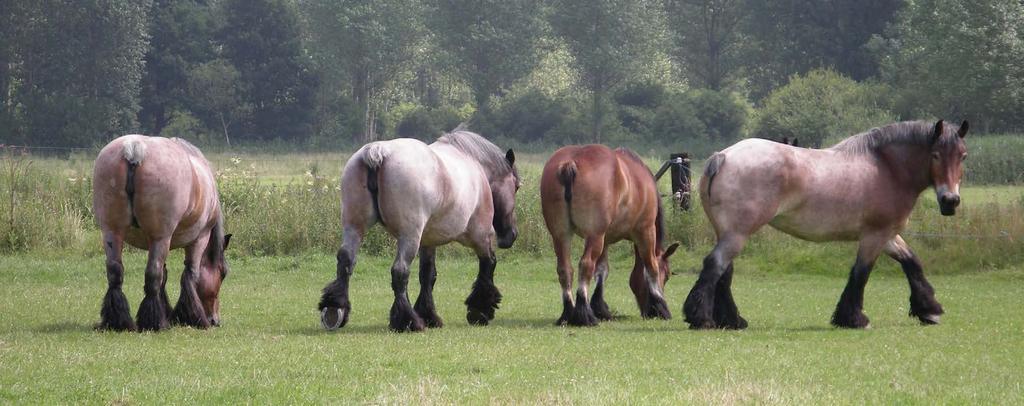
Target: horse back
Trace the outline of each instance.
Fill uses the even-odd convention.
[[[171,237],[171,246],[175,248],[190,244],[204,231],[208,231],[220,218],[220,205],[213,174],[206,160],[189,144],[174,139],[129,135],[114,140],[101,150],[94,165],[94,208],[99,226],[105,230],[123,234],[130,245],[146,249],[150,240]],[[130,171],[132,184],[128,184]],[[133,196],[129,202],[129,190]]]

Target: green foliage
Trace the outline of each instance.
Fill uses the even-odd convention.
[[[663,14],[655,2],[647,0],[560,0],[554,2],[551,23],[554,30],[566,44],[575,61],[574,65],[579,73],[581,83],[591,94],[592,100],[589,113],[591,139],[600,143],[609,113],[608,104],[605,99],[606,93],[624,80],[637,76],[647,62],[652,60],[663,40]]]
[[[742,61],[738,46],[743,37],[740,28],[747,17],[750,7],[747,0],[666,0],[665,5],[669,21],[668,28],[672,32],[673,46],[671,54],[674,60],[684,69],[686,76],[692,84],[705,88],[720,91],[734,78]]]
[[[37,1],[5,1],[3,14],[17,21],[14,26],[5,28],[2,48],[7,48],[7,65],[2,72],[6,89],[2,97],[10,120],[18,131],[12,136],[4,134],[5,140],[48,146],[87,146],[99,140],[134,128],[139,107],[139,84],[144,68],[143,57],[148,45],[146,30],[146,15],[152,3],[148,0],[94,0],[77,2],[57,0]]]
[[[533,90],[518,96],[511,100],[504,101],[496,113],[499,121],[497,131],[501,134],[525,142],[532,142],[552,138],[549,133],[560,126],[565,121],[572,110],[566,100],[550,97],[539,91]]]
[[[798,138],[803,145],[820,146],[827,137],[834,136],[843,137],[894,121],[892,114],[885,108],[886,90],[884,86],[858,83],[831,70],[814,70],[803,76],[793,76],[790,83],[774,91],[766,100],[756,119],[754,135],[771,139]]]
[[[217,28],[212,6],[204,2],[193,0],[155,0],[149,15],[150,46],[145,57],[146,65],[141,84],[139,122],[144,134],[159,135],[175,118],[175,112],[192,110],[193,99],[188,86],[190,73],[196,65],[215,58],[215,44],[211,40]],[[219,128],[218,124],[210,128]]]
[[[814,69],[830,69],[860,82],[878,75],[879,63],[866,46],[872,36],[883,32],[903,6],[914,2],[902,0],[776,0],[771,1],[746,1],[744,5],[747,16],[741,29],[743,33],[739,51],[746,79],[753,100],[760,101],[775,89],[785,84],[792,75],[803,75]]]
[[[698,110],[692,98],[684,94],[677,94],[670,98],[655,110],[651,129],[657,138],[664,139],[680,137],[685,138],[704,138],[707,133],[707,125],[698,117]]]
[[[466,117],[461,117],[459,111],[452,108],[446,108],[446,107],[434,109],[423,107],[417,107],[404,115],[394,131],[399,137],[416,138],[425,141],[431,142],[438,137],[445,133],[450,131],[456,127],[466,119]]]
[[[730,141],[739,138],[747,120],[749,105],[732,94],[710,90],[698,90],[691,92],[690,96],[696,109],[696,116],[703,124],[706,130],[706,135],[709,139],[717,141]]]
[[[312,121],[312,101],[316,85],[316,77],[308,70],[301,45],[302,36],[296,10],[291,0],[225,0],[219,3],[225,20],[215,39],[223,46],[223,56],[238,71],[242,104],[251,106],[252,114],[244,121],[239,120],[236,128],[241,130],[239,135],[261,140],[280,138],[302,140],[310,136]]]
[[[884,77],[898,88],[897,110],[903,115],[912,117],[969,118],[973,126],[985,132],[1021,129],[1021,112],[1024,108],[1024,15],[1024,4],[1016,0],[988,0],[969,2],[946,0],[923,0],[908,3],[886,38],[876,38],[871,45],[880,56]]]

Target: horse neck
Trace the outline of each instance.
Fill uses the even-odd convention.
[[[894,180],[915,192],[915,196],[931,186],[930,168],[931,162],[930,148],[922,145],[898,144],[881,147],[876,154],[886,165],[890,170]]]

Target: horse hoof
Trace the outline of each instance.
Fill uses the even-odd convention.
[[[327,307],[321,310],[321,324],[324,329],[328,331],[333,331],[343,326],[346,319],[346,312],[340,308],[335,308]]]
[[[940,318],[941,316],[937,314],[927,315],[919,317],[919,319],[922,325],[936,325],[940,323]]]
[[[487,315],[479,311],[471,310],[467,312],[467,320],[469,324],[474,325],[479,325],[484,326],[488,325],[490,320]]]
[[[703,322],[689,323],[689,329],[694,330],[703,330],[716,329],[717,327],[715,323],[711,321],[705,321]]]

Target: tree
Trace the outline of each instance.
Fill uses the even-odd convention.
[[[984,131],[999,130],[1019,130],[1024,124],[1024,68],[1024,4],[1017,0],[981,0],[965,4],[959,1],[943,0],[920,0],[909,3],[886,36],[877,38],[872,45],[880,53],[885,80],[897,87],[899,94],[898,108],[904,115],[920,117],[934,116],[951,120],[967,118]]]
[[[773,89],[785,83],[792,74],[803,74],[816,68],[827,68],[859,81],[875,76],[879,73],[878,62],[865,46],[872,36],[882,32],[907,0],[775,0],[771,1],[748,1],[748,18],[744,19],[743,64],[753,98],[761,99]]]
[[[376,120],[377,106],[386,89],[391,86],[400,74],[409,71],[425,40],[425,31],[422,20],[423,9],[420,1],[386,0],[357,0],[341,2],[333,0],[300,0],[300,7],[308,24],[313,47],[322,64],[329,68],[338,67],[346,73],[346,79],[351,86],[350,96],[355,103],[364,108],[364,121],[363,142],[377,139]]]
[[[541,58],[541,41],[545,28],[540,0],[432,0],[432,16],[431,27],[440,46],[449,56],[452,68],[464,78],[472,90],[478,116],[486,117],[489,113],[491,96],[500,94],[514,83],[532,72]]]
[[[307,68],[302,44],[298,16],[291,0],[223,0],[221,7],[225,23],[216,37],[223,46],[222,57],[229,61],[238,71],[245,92],[241,95],[242,100],[253,108],[246,121],[239,123],[245,134],[260,139],[280,138],[296,140],[310,135],[314,107],[313,98],[316,87],[316,78]]]
[[[632,77],[653,57],[663,36],[662,16],[659,8],[650,0],[559,0],[554,3],[554,11],[551,18],[551,25],[556,33],[564,40],[575,60],[581,83],[591,94],[591,137],[600,143],[607,108],[605,98],[609,91],[625,79]]]
[[[223,132],[226,144],[230,147],[229,126],[232,122],[245,116],[252,108],[239,97],[242,93],[239,73],[228,61],[221,59],[217,59],[210,62],[201,64],[192,70],[189,75],[188,84],[191,99],[195,102],[197,108],[206,113],[207,117],[214,117],[217,123]]]
[[[11,74],[16,79],[8,83],[7,94],[14,94],[10,102],[19,112],[21,141],[37,145],[60,146],[82,146],[104,142],[113,136],[130,131],[136,127],[136,114],[139,108],[139,83],[143,70],[143,57],[149,44],[145,28],[150,2],[135,0],[40,0],[20,2],[10,9],[18,26],[12,40],[16,68]]]
[[[674,35],[674,45],[672,55],[678,64],[682,66],[691,82],[700,87],[720,91],[740,66],[736,46],[742,37],[738,27],[746,16],[748,7],[747,0],[666,0],[665,5],[669,21],[669,27]]]
[[[187,110],[191,103],[188,85],[189,73],[198,64],[212,60],[215,56],[213,38],[216,28],[211,12],[211,7],[201,0],[156,0],[149,18],[150,48],[145,57],[145,72],[141,84],[141,109],[139,113],[139,122],[144,132],[157,136],[170,121],[175,110]]]

